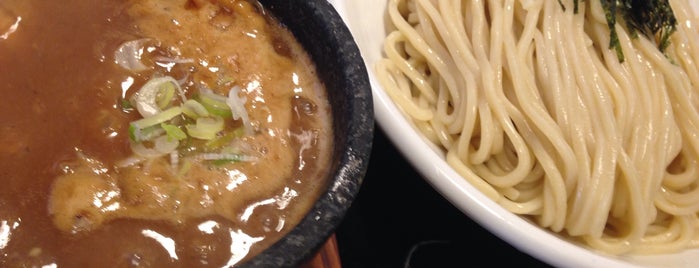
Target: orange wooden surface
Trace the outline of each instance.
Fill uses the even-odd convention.
[[[326,242],[323,247],[319,249],[318,253],[313,257],[309,260],[300,266],[298,268],[341,268],[341,263],[338,248],[337,241],[334,233]]]

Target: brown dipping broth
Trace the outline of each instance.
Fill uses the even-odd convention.
[[[228,0],[214,1],[77,1],[6,0],[0,3],[0,92],[6,100],[0,109],[0,267],[52,266],[63,267],[219,267],[244,261],[274,243],[298,223],[321,193],[326,181],[332,144],[331,120],[324,87],[315,75],[314,65],[293,37],[256,2]],[[239,86],[247,101],[245,105],[255,131],[233,141],[259,160],[219,164],[192,160],[194,167],[179,178],[177,169],[168,171],[170,157],[157,169],[151,160],[129,165],[122,164],[133,155],[128,134],[129,123],[140,118],[138,112],[124,104],[149,78],[170,76],[180,81],[187,97],[194,97],[201,88],[208,88],[225,97],[232,86]],[[142,61],[149,69],[142,71],[128,70],[115,62],[115,51],[126,42],[144,39]],[[79,215],[59,210],[81,200],[91,201],[92,214]],[[90,224],[83,226],[77,218],[67,230],[55,222],[61,215],[72,218],[85,216]],[[180,155],[180,163],[197,152],[185,148],[200,146],[205,142],[190,139]],[[241,126],[239,120],[228,119],[232,126]]]

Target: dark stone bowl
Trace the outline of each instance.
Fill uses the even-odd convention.
[[[334,142],[335,146],[331,170],[331,180],[327,189],[305,217],[292,231],[265,251],[239,266],[241,267],[295,267],[312,257],[338,227],[358,192],[365,175],[368,166],[374,132],[373,102],[367,71],[359,50],[349,30],[333,6],[325,0],[259,0],[263,5],[293,33],[315,62],[319,76],[325,84],[333,111]]]

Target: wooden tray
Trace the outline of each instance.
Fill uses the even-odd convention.
[[[337,241],[334,233],[319,250],[314,257],[313,257],[305,263],[298,267],[300,268],[341,268],[341,263],[338,248]]]

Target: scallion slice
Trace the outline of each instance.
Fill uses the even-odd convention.
[[[246,135],[252,135],[253,133],[252,125],[251,125],[248,114],[245,108],[246,97],[239,97],[240,87],[234,86],[229,90],[228,97],[225,102],[232,114],[233,119],[242,120],[243,124],[244,131]]]
[[[167,121],[181,114],[182,114],[182,107],[176,106],[161,112],[149,117],[144,118],[131,122],[131,126],[135,127],[137,129],[143,129],[147,127],[153,126]]]
[[[236,130],[226,132],[226,133],[213,139],[208,141],[205,145],[208,149],[216,149],[221,148],[230,143],[235,139],[241,137],[243,134],[243,129],[241,128],[234,129]]]
[[[196,124],[190,124],[185,126],[189,135],[197,139],[210,140],[214,139],[219,132],[223,131],[224,127],[224,120],[220,117],[201,117],[196,120]]]
[[[210,115],[208,111],[202,104],[195,100],[190,99],[186,101],[185,101],[182,106],[183,112],[185,115],[193,119],[196,119],[200,117],[209,117]]]
[[[131,147],[132,151],[138,156],[148,158],[154,158],[163,156],[169,154],[177,149],[180,143],[176,140],[170,140],[167,136],[163,135],[164,136],[157,137],[153,142],[153,147],[147,147],[141,142],[132,142]]]
[[[141,129],[134,126],[135,125],[129,125],[129,135],[132,141],[139,142],[151,140],[164,134],[164,130],[159,126],[155,125]]]
[[[165,109],[173,100],[175,92],[176,91],[175,84],[171,82],[166,82],[168,83],[163,83],[158,86],[158,92],[156,96],[156,100],[157,104],[160,109]]]
[[[153,78],[148,81],[132,96],[131,101],[132,105],[134,105],[141,115],[145,118],[153,116],[159,113],[173,100],[175,91],[180,95],[182,102],[186,100],[184,93],[177,80],[169,76],[162,77]],[[174,92],[167,93],[170,89]]]
[[[197,98],[200,103],[212,114],[226,118],[232,117],[232,111],[228,106],[226,101],[226,97],[216,94],[209,89],[201,89]]]
[[[219,161],[239,162],[243,161],[247,162],[249,161],[253,161],[257,160],[257,158],[252,156],[242,154],[234,153],[204,153],[199,155],[200,158],[204,160]]]
[[[177,126],[171,124],[161,123],[160,125],[170,139],[179,140],[183,140],[187,138],[187,134]]]
[[[192,158],[206,161],[210,164],[223,164],[242,161],[256,161],[255,157],[240,154],[234,140],[243,136],[252,134],[252,127],[245,106],[246,98],[240,96],[241,91],[240,87],[236,86],[230,89],[227,96],[216,94],[212,89],[202,88],[193,99],[188,99],[180,85],[187,81],[178,81],[169,76],[149,79],[126,103],[134,106],[143,118],[131,122],[129,126],[129,135],[131,139],[131,147],[134,154],[139,159],[170,156],[170,165],[181,173],[186,171],[191,163]],[[227,122],[242,121],[243,127],[226,126]],[[202,155],[191,155],[192,152],[207,152]],[[180,160],[183,160],[184,166],[180,169]],[[206,141],[190,143],[196,139]],[[176,101],[178,93],[182,102]],[[201,148],[187,147],[187,146],[201,146]],[[181,151],[177,148],[188,148]]]

